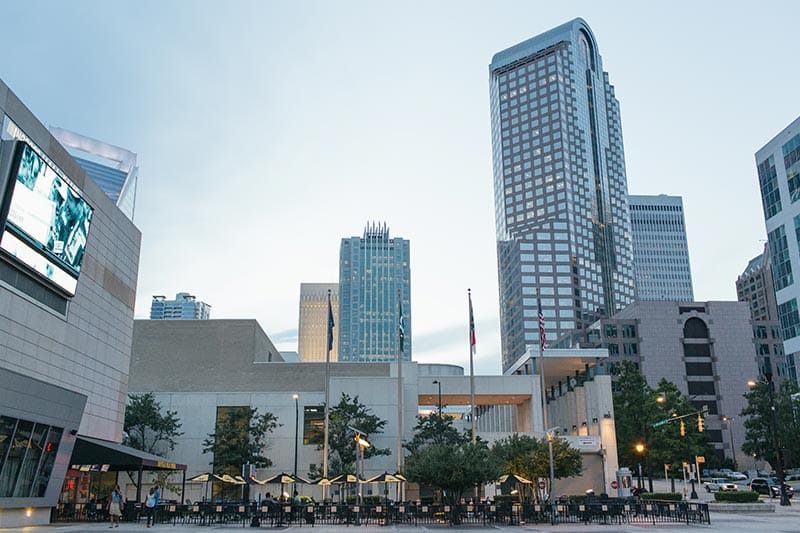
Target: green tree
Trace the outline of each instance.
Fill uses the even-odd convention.
[[[437,411],[428,415],[419,415],[417,418],[417,423],[414,429],[414,438],[403,446],[413,454],[426,446],[433,444],[460,444],[468,442],[472,439],[468,432],[459,432],[453,425],[453,417],[445,414],[440,415]]]
[[[452,504],[458,503],[465,494],[475,486],[495,481],[501,473],[498,461],[485,442],[462,442],[458,443],[432,443],[418,449],[406,458],[404,472],[410,481],[440,489],[445,500]]]
[[[549,451],[546,439],[540,440],[530,436],[516,433],[493,444],[492,452],[500,464],[502,473],[507,474],[515,474],[533,481],[542,478],[549,480]],[[580,475],[583,467],[581,453],[568,445],[566,441],[556,438],[553,443],[554,472],[557,479]],[[534,487],[530,485],[529,489],[538,497],[538,491],[533,491]]]
[[[354,472],[356,459],[356,444],[352,427],[362,431],[368,438],[383,432],[386,422],[374,414],[371,409],[359,402],[358,396],[352,397],[342,392],[342,397],[337,405],[331,406],[329,414],[329,477],[333,477],[341,474]],[[382,455],[389,455],[391,451],[387,448],[378,448],[374,445],[364,449],[364,459]],[[321,450],[324,446],[324,429],[320,428],[315,431],[310,440],[312,444],[317,444],[317,448]],[[322,475],[322,467],[311,472],[311,477],[318,480]]]
[[[204,447],[203,453],[212,453],[214,471],[236,475],[241,472],[241,466],[248,463],[264,468],[272,466],[272,461],[264,454],[268,447],[268,435],[280,426],[275,416],[270,411],[259,414],[256,408],[248,406],[227,408],[218,418],[214,433],[209,434],[203,443]]]
[[[790,397],[798,392],[798,388],[791,380],[785,380],[779,390],[771,392],[774,400],[770,399],[770,383],[758,382],[754,389],[744,395],[747,400],[747,406],[740,414],[745,417],[744,426],[746,431],[742,449],[746,453],[763,459],[769,462],[773,469],[777,469],[776,438],[783,453],[784,468],[794,468],[800,466],[800,404]],[[775,418],[773,423],[773,413]]]
[[[174,450],[176,443],[176,438],[184,434],[180,431],[181,423],[176,411],[163,410],[162,406],[155,398],[153,393],[146,393],[142,394],[133,394],[128,397],[128,404],[126,408],[123,428],[125,435],[122,444],[152,454],[161,455]]]

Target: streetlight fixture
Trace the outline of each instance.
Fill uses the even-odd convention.
[[[298,452],[299,430],[299,396],[296,392],[292,397],[295,402],[296,411],[295,424],[294,461],[294,467],[293,474],[295,478],[297,477],[298,465]]]
[[[780,488],[780,506],[787,506],[791,505],[786,489],[784,477],[784,468],[778,433],[776,412],[774,394],[774,385],[771,373],[765,373],[765,381],[748,380],[747,384],[750,389],[754,391],[761,385],[766,387],[768,392],[770,411],[770,421],[773,438],[773,445],[775,449],[776,471]]]
[[[645,445],[641,442],[635,444],[634,448],[636,452],[640,457],[638,465],[638,486],[639,490],[643,490],[643,484],[642,461],[642,457],[645,451]]]
[[[733,417],[723,416],[722,420],[726,422],[728,427],[729,433],[729,438],[731,445],[733,464],[734,462],[734,469],[738,469],[738,464],[736,458],[736,450],[734,442],[733,434],[732,429],[732,424],[734,419]]]
[[[442,392],[441,385],[442,385],[440,380],[435,380],[431,383],[438,385],[438,412],[440,419],[442,415]]]

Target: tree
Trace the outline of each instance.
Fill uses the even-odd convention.
[[[270,411],[259,414],[257,409],[249,406],[228,408],[218,417],[215,432],[210,434],[203,442],[204,448],[202,453],[212,453],[214,471],[236,475],[241,471],[241,466],[248,463],[264,468],[272,466],[272,461],[263,454],[268,447],[267,436],[280,426],[275,416]]]
[[[342,397],[337,405],[331,407],[329,414],[329,447],[330,459],[328,476],[333,477],[341,474],[354,472],[356,460],[356,444],[352,427],[362,431],[365,436],[369,437],[382,433],[387,422],[378,417],[367,407],[359,402],[358,396],[352,397],[342,392]],[[378,448],[374,445],[364,449],[364,459],[382,455],[389,455],[391,451],[387,448]],[[312,435],[310,440],[312,444],[317,444],[317,448],[321,450],[324,446],[324,429],[317,429]],[[323,473],[321,467],[311,471],[311,477],[317,479],[321,478]]]
[[[162,414],[162,406],[160,402],[156,401],[153,392],[142,394],[133,394],[129,396],[124,419],[124,427],[125,437],[122,444],[152,454],[160,455],[174,450],[177,443],[176,438],[184,434],[180,431],[181,423],[176,411],[167,410]]]
[[[500,476],[499,464],[485,442],[461,442],[457,443],[432,443],[418,449],[405,460],[404,473],[410,481],[441,489],[444,499],[452,504],[458,503],[465,494],[475,486],[494,481]]]
[[[746,453],[761,458],[769,462],[773,469],[777,469],[776,438],[783,452],[783,465],[785,469],[800,466],[800,419],[798,411],[800,405],[790,397],[798,392],[798,388],[791,380],[785,380],[779,390],[772,393],[775,401],[770,402],[770,383],[758,382],[754,389],[744,395],[747,400],[747,406],[740,414],[745,417],[744,426],[746,431],[742,449]],[[775,418],[773,426],[773,412]]]
[[[542,478],[549,479],[549,453],[547,441],[516,433],[511,436],[496,442],[492,447],[492,452],[501,466],[502,473],[509,474],[515,474],[533,481]],[[580,475],[583,467],[581,453],[573,448],[565,441],[556,438],[553,442],[553,453],[555,477],[562,478]],[[529,487],[532,491],[535,487]]]
[[[453,425],[453,417],[435,412],[428,415],[419,415],[417,418],[417,423],[414,429],[414,438],[403,446],[413,454],[426,446],[433,444],[459,444],[468,442],[472,439],[466,431],[460,433]]]
[[[697,431],[696,417],[683,418],[686,437],[680,437],[680,421],[673,421],[654,428],[654,423],[697,411],[673,383],[662,378],[656,389],[651,388],[635,364],[629,361],[623,361],[615,367],[616,381],[613,397],[619,462],[621,466],[627,466],[635,471],[639,463],[643,464],[645,473],[649,476],[653,465],[659,471],[663,464],[681,465],[684,461],[692,463],[695,455],[710,455],[713,451],[708,442],[706,434]],[[645,453],[640,455],[635,451],[638,443],[644,444]]]

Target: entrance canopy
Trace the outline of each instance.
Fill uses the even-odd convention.
[[[186,465],[168,461],[161,457],[109,441],[83,436],[78,436],[73,451],[71,462],[71,468],[86,471],[125,471],[186,470]]]

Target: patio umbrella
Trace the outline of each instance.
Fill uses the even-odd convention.
[[[208,485],[209,481],[218,481],[223,482],[223,478],[219,476],[209,472],[198,474],[186,480],[192,482],[201,482],[206,483],[205,491],[204,500],[207,499]]]
[[[295,476],[291,474],[281,473],[266,479],[258,482],[260,484],[281,484],[281,497],[283,494],[284,485],[295,483],[311,484],[311,482],[299,476]]]
[[[357,484],[366,482],[366,480],[360,478],[356,475],[351,473],[345,473],[347,474],[342,474],[332,479],[331,482],[335,484],[341,484],[345,485],[345,491],[347,491],[347,486],[352,483]],[[345,493],[341,493],[342,498]]]
[[[504,483],[507,481],[511,481],[517,484],[528,485],[534,484],[533,482],[521,476],[511,473],[499,477],[498,480],[500,483]],[[522,493],[520,491],[520,497],[522,497]]]
[[[399,482],[397,488],[398,497],[398,501],[402,501],[403,499],[402,487],[402,483],[406,483],[408,481],[400,472],[396,472],[392,475],[400,480],[400,484]]]
[[[385,471],[385,472],[367,480],[366,483],[384,483],[384,492],[388,502],[388,483],[398,483],[398,487],[402,480],[398,477]]]

